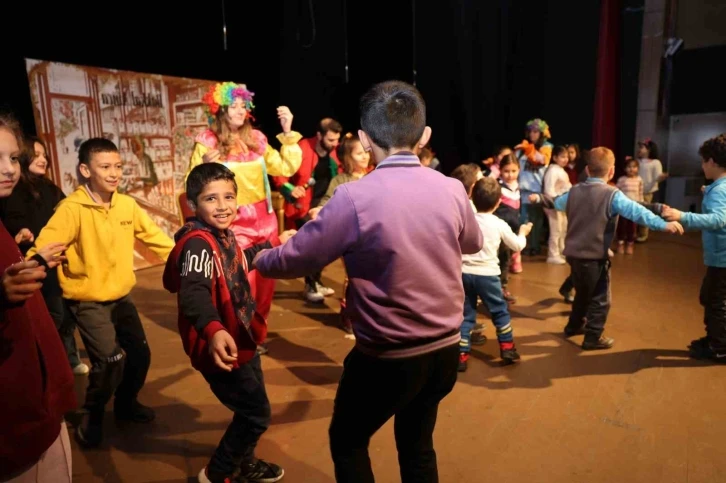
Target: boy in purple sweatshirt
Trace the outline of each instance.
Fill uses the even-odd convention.
[[[413,151],[428,144],[432,130],[426,125],[424,100],[415,87],[395,80],[374,85],[361,99],[361,143],[379,162],[376,169],[358,182],[340,186],[315,220],[308,223],[285,246],[260,252],[253,263],[263,276],[274,278],[296,278],[315,272],[342,256],[351,281],[346,295],[357,343],[345,360],[329,433],[336,478],[340,482],[374,482],[367,446],[371,437],[385,422],[395,415],[395,432],[402,482],[438,481],[433,435],[439,402],[451,391],[457,379],[459,331],[463,298],[461,255],[477,253],[484,242],[462,184],[422,165]]]

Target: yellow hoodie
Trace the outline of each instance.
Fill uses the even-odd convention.
[[[173,241],[159,228],[131,197],[117,193],[113,195],[109,209],[95,202],[88,193],[85,185],[81,185],[57,206],[54,214],[35,240],[35,244],[27,254],[27,260],[36,253],[38,248],[54,242],[62,242],[69,248],[66,252],[67,260],[59,271],[59,279],[64,298],[79,301],[104,302],[116,300],[128,295],[136,282],[134,270],[134,246],[136,238],[144,242],[165,261],[174,245]]]

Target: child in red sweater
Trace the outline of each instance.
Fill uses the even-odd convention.
[[[257,251],[284,243],[295,231],[289,231],[264,243],[241,251],[230,228],[236,213],[237,187],[234,175],[229,169],[219,163],[205,163],[194,168],[188,177],[186,191],[190,206],[197,214],[175,234],[176,245],[168,259],[164,275],[164,288],[178,295],[179,329],[184,347],[194,367],[202,373],[217,398],[236,414],[209,463],[197,476],[200,483],[227,483],[237,474],[247,482],[277,482],[283,477],[284,471],[279,466],[254,458],[254,450],[259,439],[269,426],[270,410],[260,363],[256,348],[266,337],[267,323],[257,312],[247,277],[248,267]]]

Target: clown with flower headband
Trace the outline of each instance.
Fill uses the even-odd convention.
[[[267,176],[292,176],[300,167],[303,153],[297,142],[303,137],[291,129],[293,116],[288,107],[281,106],[276,109],[283,132],[276,137],[282,146],[279,152],[269,145],[265,135],[252,127],[253,94],[242,84],[224,82],[212,86],[202,99],[209,118],[210,128],[200,133],[196,138],[187,174],[195,167],[202,163],[217,162],[223,164],[234,173],[238,189],[237,200],[238,209],[236,218],[231,227],[237,243],[242,250],[269,240],[275,245],[278,241],[278,222],[272,206],[270,185]],[[258,312],[267,320],[274,291],[274,280],[262,278],[256,271],[251,271],[248,277]]]
[[[542,194],[544,174],[549,164],[552,153],[553,145],[548,141],[551,137],[549,126],[543,119],[533,119],[527,123],[525,133],[526,139],[515,147],[515,154],[519,160],[520,164],[519,186],[521,194],[521,223],[531,222],[533,226],[528,238],[526,254],[535,256],[541,252],[540,241],[543,233],[545,216],[541,205],[529,203],[530,194]]]

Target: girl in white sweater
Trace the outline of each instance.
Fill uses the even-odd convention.
[[[646,139],[638,143],[638,148],[637,155],[639,166],[639,174],[643,181],[643,198],[646,203],[651,203],[655,194],[659,189],[659,183],[665,180],[669,175],[663,172],[662,162],[658,159],[658,147],[656,143],[650,139]],[[641,225],[638,229],[638,236],[636,240],[641,243],[646,241],[648,237],[648,228]]]
[[[553,148],[551,162],[544,176],[543,187],[543,192],[545,196],[553,199],[569,191],[572,186],[568,175],[564,168],[569,164],[569,158],[567,150],[564,146],[557,146]],[[562,254],[567,230],[567,218],[564,212],[546,208],[545,212],[548,218],[550,231],[549,240],[547,263],[554,264],[565,264],[567,263]]]

